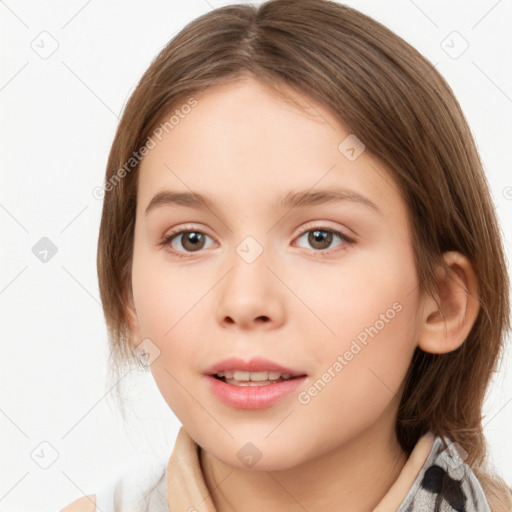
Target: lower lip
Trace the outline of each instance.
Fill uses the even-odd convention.
[[[229,384],[212,376],[207,376],[211,391],[220,401],[229,406],[242,409],[263,409],[271,406],[297,389],[305,380],[306,376],[299,377],[271,384],[260,386],[240,386]]]

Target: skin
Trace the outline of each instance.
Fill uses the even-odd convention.
[[[144,157],[140,168],[132,272],[132,292],[127,302],[135,344],[148,337],[153,345],[151,370],[162,395],[201,450],[201,467],[216,510],[253,512],[281,508],[290,511],[339,510],[342,502],[344,511],[371,511],[387,492],[408,459],[396,440],[394,428],[403,382],[415,348],[438,353],[453,351],[464,341],[478,313],[476,277],[468,261],[456,252],[443,255],[454,272],[440,275],[443,285],[437,300],[420,294],[413,256],[408,210],[388,170],[366,151],[351,162],[337,147],[351,132],[322,106],[301,96],[308,113],[294,107],[251,76],[230,83],[214,86],[195,96],[199,104]],[[247,359],[258,355],[309,374],[301,389],[269,408],[258,410],[234,409],[218,401],[210,391],[203,373],[209,365],[234,355]],[[397,303],[402,307],[334,378],[306,404],[298,402],[297,393],[308,390],[351,345],[353,340]],[[345,201],[280,210],[274,203],[290,191],[323,189],[337,186],[353,190],[374,201],[381,213],[356,202]],[[212,210],[173,205],[161,205],[144,214],[152,196],[164,189],[199,193],[212,198]],[[250,264],[236,253],[237,246],[248,236],[252,235],[264,252]],[[159,243],[172,229],[204,233],[204,243],[194,246],[179,234],[168,247]],[[250,469],[236,455],[248,441],[262,453],[261,459]],[[315,243],[312,231],[300,234],[304,230],[333,229],[355,241],[349,243],[330,232],[333,240]]]

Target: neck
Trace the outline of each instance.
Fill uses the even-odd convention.
[[[407,460],[407,455],[401,449],[394,433],[394,423],[388,421],[390,428],[384,430],[381,425],[373,425],[350,440],[323,454],[293,467],[277,471],[249,470],[234,468],[223,463],[201,449],[200,459],[205,481],[217,512],[259,512],[282,508],[290,512],[314,512],[328,510],[339,510],[342,503],[344,512],[359,512],[373,510],[378,504],[395,481]]]

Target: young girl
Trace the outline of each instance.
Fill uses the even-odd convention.
[[[406,42],[379,23],[353,9],[327,0],[272,0],[259,6],[235,5],[214,10],[187,25],[153,61],[126,106],[109,157],[98,249],[99,284],[116,369],[128,361],[148,366],[164,398],[183,425],[167,465],[157,474],[119,481],[115,487],[79,499],[63,510],[74,511],[314,511],[434,511],[503,512],[512,510],[511,488],[489,470],[481,410],[489,381],[498,364],[509,323],[508,274],[497,220],[474,140],[452,91],[436,69]]]

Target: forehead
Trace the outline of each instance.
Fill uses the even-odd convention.
[[[308,98],[290,90],[286,91],[298,105],[284,99],[282,95],[253,78],[245,78],[228,83],[214,86],[195,96],[196,105],[181,112],[178,105],[173,112],[180,121],[162,134],[155,147],[143,158],[139,171],[138,198],[145,209],[154,195],[165,189],[215,196],[220,201],[238,200],[247,204],[265,201],[275,203],[288,191],[333,187],[350,189],[385,207],[400,201],[399,191],[386,169],[364,151],[356,158],[349,159],[344,152],[351,144],[359,152],[362,148],[342,123],[330,112]]]

